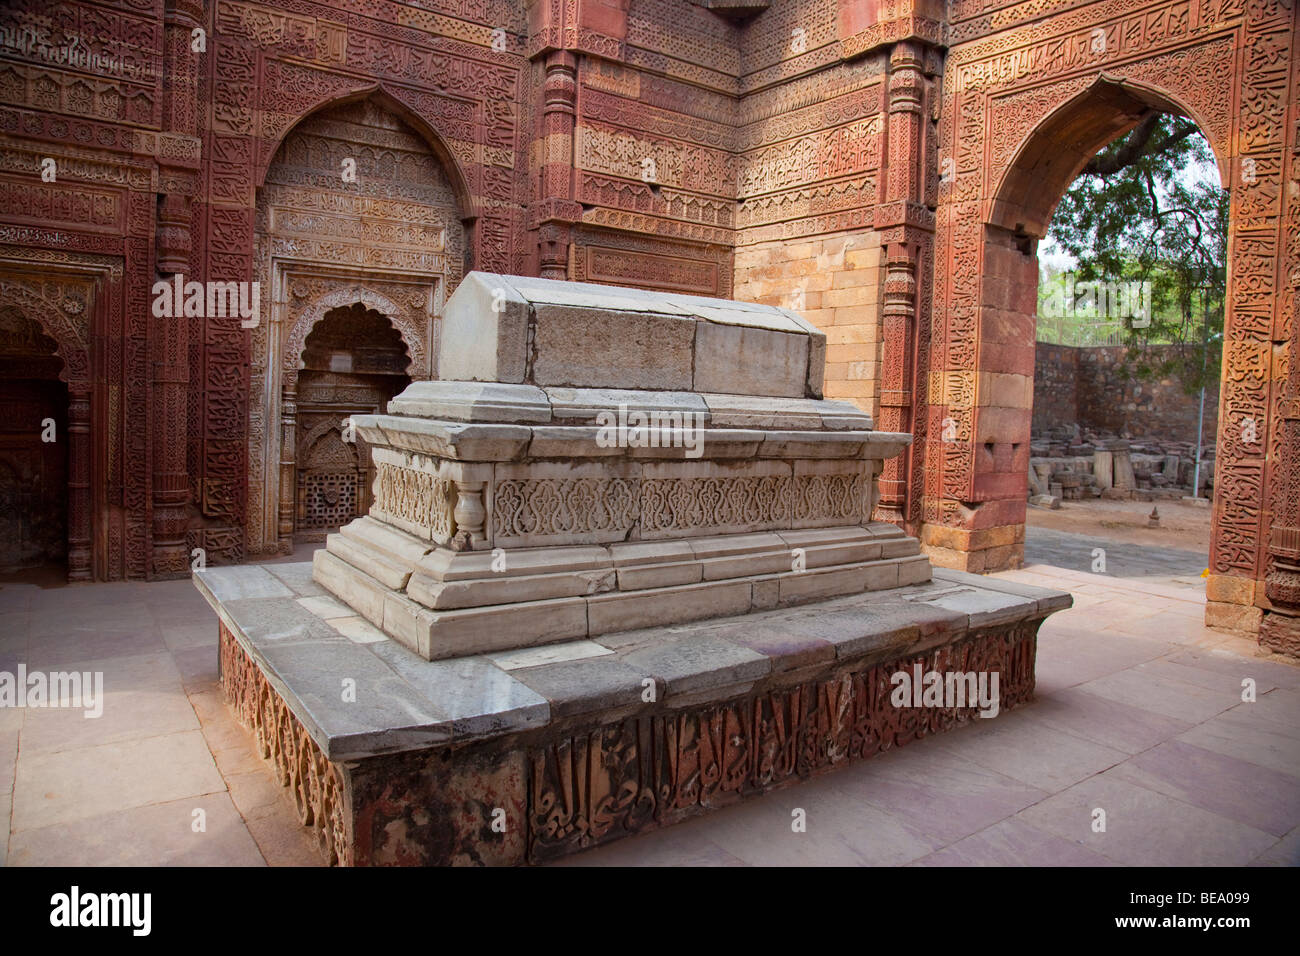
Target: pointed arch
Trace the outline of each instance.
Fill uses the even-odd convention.
[[[1209,127],[1173,95],[1148,84],[1101,72],[1088,87],[1066,101],[1033,126],[1013,154],[1013,158],[993,190],[984,221],[1017,234],[1043,239],[1060,199],[1095,154],[1117,138],[1129,132],[1153,111],[1175,114],[1192,120],[1212,148],[1224,188],[1229,181],[1226,171],[1226,144],[1215,143],[1207,131]]]
[[[340,94],[336,93],[325,96],[290,124],[273,143],[267,145],[255,173],[255,183],[258,190],[264,185],[269,171],[282,146],[304,122],[317,115],[342,106],[367,100],[392,113],[408,126],[423,140],[442,167],[454,193],[462,224],[469,226],[477,216],[466,170],[450,149],[446,132],[438,129],[439,121],[433,117],[426,117],[381,83],[370,83]]]

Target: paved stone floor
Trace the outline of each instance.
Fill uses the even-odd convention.
[[[1004,577],[1073,591],[1077,606],[1050,618],[1040,638],[1037,700],[1032,704],[666,830],[611,844],[566,861],[563,865],[998,864],[1300,864],[1300,668],[1258,658],[1253,642],[1203,628],[1203,588],[1194,571],[1143,572],[1109,560],[1107,575],[1090,573],[1090,559],[1064,568],[1038,564]],[[10,865],[71,864],[320,865],[314,848],[297,825],[288,798],[226,708],[216,681],[214,616],[189,581],[42,588],[33,584],[0,584],[0,669],[103,671],[106,685],[104,716],[94,720],[68,709],[0,709],[0,859]],[[1257,702],[1240,700],[1245,676],[1256,680]],[[803,809],[807,831],[792,832],[792,813]],[[1106,813],[1106,832],[1093,832],[1094,810]],[[1090,556],[1088,541],[1056,544]]]
[[[1203,551],[1147,546],[1110,540],[1103,537],[1030,526],[1026,529],[1025,564],[1041,564],[1122,578],[1155,576],[1198,577],[1208,564],[1208,547]],[[1104,567],[1103,571],[1093,572],[1093,566]],[[1100,557],[1104,564],[1097,564]]]

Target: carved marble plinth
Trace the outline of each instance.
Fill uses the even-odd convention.
[[[415,383],[389,404],[388,414],[352,416],[353,425],[372,449],[376,476],[371,512],[330,537],[315,559],[315,580],[391,637],[430,661],[789,605],[927,581],[931,570],[915,539],[871,518],[882,464],[910,444],[910,435],[874,431],[870,417],[852,405],[820,397],[825,339],[813,326],[788,310],[697,297],[472,273],[446,304],[439,371],[456,379]]]
[[[994,714],[968,700],[898,701],[894,693],[899,672],[997,676],[996,711],[1008,711],[1033,697],[1037,629],[1047,615],[1072,603],[1068,594],[942,569],[922,584],[678,626],[649,628],[513,651],[431,662],[391,640],[324,593],[305,562],[196,571],[195,583],[219,615],[222,685],[236,715],[248,726],[329,863],[347,865],[509,865],[538,863],[694,816]]]

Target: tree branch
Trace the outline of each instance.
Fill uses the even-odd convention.
[[[1093,157],[1083,170],[1083,174],[1108,177],[1134,164],[1145,156],[1164,152],[1197,131],[1195,124],[1187,123],[1165,138],[1152,145],[1151,140],[1157,129],[1163,113],[1151,112],[1129,133],[1113,152],[1104,151]]]

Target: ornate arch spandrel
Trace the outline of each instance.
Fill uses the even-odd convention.
[[[1045,86],[989,99],[990,133],[985,222],[1015,231],[1018,225],[1037,239],[1044,237],[1056,205],[1049,200],[1054,195],[1060,198],[1096,152],[1133,128],[1151,110],[1183,116],[1193,122],[1212,150],[1224,189],[1230,182],[1230,104],[1184,102],[1185,93],[1159,84],[1161,56],[1133,65],[1132,74],[1143,77],[1156,76],[1155,80],[1133,78],[1123,68],[1064,79]],[[1212,45],[1178,53],[1177,57],[1192,57],[1195,66],[1204,67],[1200,60],[1213,57]],[[1013,213],[1024,196],[1032,197],[1033,211],[1017,220]],[[1061,148],[1064,139],[1070,148]]]
[[[305,452],[309,452],[325,434],[339,430],[340,423],[322,419],[297,440],[297,450],[300,456]],[[356,454],[354,449],[354,459]]]
[[[63,285],[49,281],[20,280],[10,276],[0,276],[0,300],[13,304],[44,331],[56,344],[56,354],[64,361],[58,377],[67,384],[89,386],[91,379],[91,367],[86,326],[91,305],[84,295],[84,288],[78,288],[83,297],[66,295],[61,302],[52,301],[46,296],[49,289],[61,290]]]
[[[323,85],[316,99],[297,110],[290,122],[287,117],[281,128],[263,131],[274,134],[269,137],[264,136],[255,169],[254,184],[258,190],[264,185],[270,169],[281,147],[303,123],[315,116],[341,106],[366,100],[394,114],[419,135],[444,169],[456,198],[462,222],[470,222],[477,217],[470,176],[464,162],[450,147],[451,131],[445,128],[434,111],[421,108],[419,94],[378,83],[358,84],[331,77],[339,82]]]
[[[296,380],[298,371],[304,369],[303,355],[307,337],[315,326],[329,311],[358,304],[384,315],[398,332],[410,358],[404,373],[413,380],[422,376],[429,367],[427,346],[423,330],[423,315],[417,322],[406,309],[382,294],[361,284],[356,284],[331,291],[317,298],[299,311],[285,334],[284,347],[281,354],[284,381]]]

